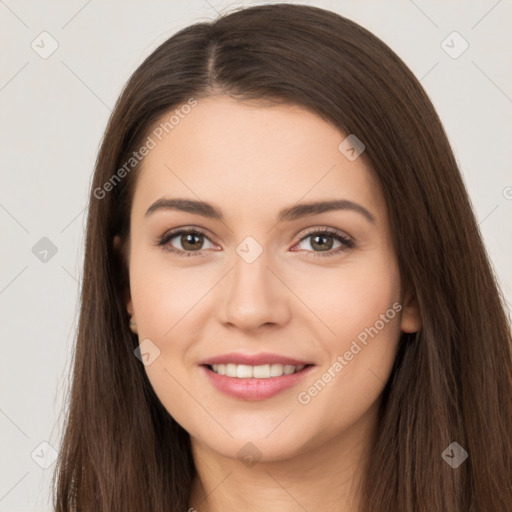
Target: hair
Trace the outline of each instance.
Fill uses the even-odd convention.
[[[337,127],[341,134],[355,134],[367,147],[363,155],[378,180],[388,208],[392,239],[403,285],[415,296],[423,323],[418,333],[401,335],[391,375],[383,391],[377,427],[361,487],[362,510],[368,512],[449,510],[453,512],[508,512],[512,503],[512,360],[510,322],[461,175],[440,119],[422,86],[400,58],[378,38],[354,22],[335,13],[311,6],[274,3],[235,10],[211,22],[199,22],[179,31],[150,54],[127,81],[108,123],[97,159],[90,193],[80,309],[69,405],[61,448],[54,475],[53,488],[56,511],[123,512],[150,510],[154,512],[185,511],[196,472],[188,433],[172,418],[156,396],[140,361],[133,355],[139,340],[129,329],[126,299],[129,285],[126,246],[130,228],[130,210],[139,164],[114,183],[111,178],[141,145],[161,116],[191,100],[223,93],[239,101],[264,101],[302,106]],[[455,440],[470,454],[463,464],[453,470],[440,455]],[[113,247],[113,236],[119,235],[124,245],[120,252]]]

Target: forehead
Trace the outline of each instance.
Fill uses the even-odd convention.
[[[256,207],[264,207],[273,210],[302,200],[331,199],[357,200],[378,213],[378,209],[384,207],[378,184],[371,170],[362,157],[350,162],[339,149],[339,145],[347,137],[335,127],[311,111],[295,105],[263,106],[255,102],[238,102],[226,96],[218,96],[198,100],[197,105],[179,117],[175,116],[172,123],[168,122],[175,110],[163,115],[150,134],[155,144],[143,160],[134,199],[134,208],[143,206],[163,196],[199,198],[212,201],[219,205],[231,205],[237,209],[237,214],[251,215]]]

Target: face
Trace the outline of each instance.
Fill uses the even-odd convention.
[[[346,136],[313,113],[296,106],[263,107],[219,96],[203,99],[164,136],[152,136],[156,144],[143,161],[132,204],[129,249],[130,298],[126,306],[136,325],[146,358],[145,369],[156,394],[171,416],[191,434],[193,440],[224,456],[234,458],[251,442],[264,460],[278,460],[308,451],[356,429],[374,413],[393,363],[401,330],[411,332],[420,328],[417,312],[400,291],[400,278],[390,236],[386,206],[378,184],[363,156],[351,161],[337,148]],[[306,204],[337,201],[337,209],[306,207]],[[193,202],[204,202],[211,206],[194,206]]]

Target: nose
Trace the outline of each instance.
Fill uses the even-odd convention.
[[[233,268],[226,278],[225,283],[221,290],[219,313],[222,323],[231,325],[246,331],[256,331],[264,326],[271,327],[283,327],[290,320],[290,307],[291,293],[278,275],[265,250],[258,258],[250,263],[235,253],[233,259]]]

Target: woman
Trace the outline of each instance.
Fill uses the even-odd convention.
[[[512,508],[512,370],[510,333],[502,301],[449,143],[433,106],[413,74],[385,44],[360,26],[334,13],[310,6],[278,4],[248,8],[181,30],[152,53],[131,77],[110,119],[96,164],[90,200],[81,309],[69,414],[58,466],[55,498],[57,511],[312,510],[363,511],[506,511]]]

